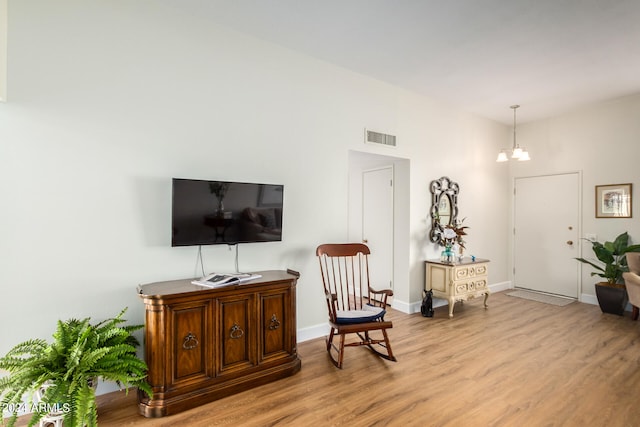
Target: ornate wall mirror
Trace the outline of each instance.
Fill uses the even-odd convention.
[[[459,187],[457,183],[452,181],[447,177],[441,177],[440,179],[431,181],[430,185],[430,189],[432,196],[432,202],[430,214],[431,218],[431,222],[430,241],[441,244],[442,240],[441,236],[445,226],[455,224],[458,212],[457,202],[457,198],[459,191]]]

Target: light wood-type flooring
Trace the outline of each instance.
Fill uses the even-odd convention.
[[[99,397],[99,422],[102,426],[402,426],[640,426],[640,322],[632,322],[628,313],[623,317],[602,314],[597,306],[577,302],[561,307],[510,297],[503,293],[491,294],[486,311],[480,298],[456,305],[453,319],[448,319],[447,306],[437,308],[433,318],[424,318],[419,313],[410,315],[392,311],[388,316],[395,324],[389,335],[398,363],[389,362],[376,357],[363,347],[347,349],[343,370],[336,369],[327,357],[323,339],[299,343],[302,370],[294,376],[238,394],[165,418],[147,419],[137,414],[135,392],[117,392]]]

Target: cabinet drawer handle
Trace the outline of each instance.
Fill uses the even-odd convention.
[[[234,324],[230,330],[230,335],[229,335],[231,339],[239,339],[243,337],[244,333],[244,331],[240,328],[238,324],[234,323]]]
[[[273,314],[271,318],[270,324],[269,327],[270,330],[275,330],[279,328],[281,324],[281,323],[277,318],[276,314]]]
[[[187,336],[184,337],[184,340],[182,345],[183,349],[188,350],[194,349],[198,346],[199,342],[196,337],[192,332],[189,332]]]

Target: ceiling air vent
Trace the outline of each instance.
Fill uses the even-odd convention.
[[[377,132],[368,130],[365,130],[366,134],[365,137],[367,138],[364,140],[368,143],[373,143],[378,144],[395,147],[396,145],[396,136]]]

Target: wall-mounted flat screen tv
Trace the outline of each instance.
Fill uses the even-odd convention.
[[[189,246],[282,241],[283,200],[284,186],[280,185],[236,182],[198,180],[174,178],[172,184],[172,246]]]

